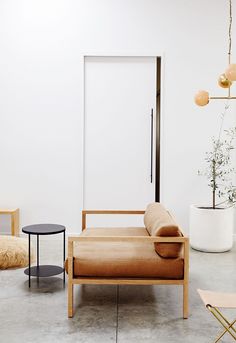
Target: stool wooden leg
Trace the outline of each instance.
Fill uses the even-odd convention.
[[[11,213],[11,234],[15,236],[19,236],[19,209],[16,209],[15,211]]]

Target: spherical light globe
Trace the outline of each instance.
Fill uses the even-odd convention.
[[[227,78],[225,74],[221,74],[219,77],[218,81],[218,85],[223,88],[227,88],[231,87],[232,83],[233,82],[228,79]]]
[[[194,98],[195,102],[198,106],[204,106],[208,104],[209,102],[209,93],[206,91],[202,90],[200,91],[196,94]]]
[[[236,81],[236,64],[230,64],[226,70],[225,73],[226,78],[231,81]]]

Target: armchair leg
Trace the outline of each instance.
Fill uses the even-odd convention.
[[[72,318],[74,313],[73,312],[73,290],[74,286],[72,282],[69,279],[68,284],[68,317],[71,318]]]
[[[183,288],[183,318],[186,319],[188,318],[188,283],[184,283]]]

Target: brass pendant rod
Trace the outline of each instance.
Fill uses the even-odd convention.
[[[232,41],[232,19],[233,21],[232,14],[232,0],[229,0],[229,28],[228,33],[229,37],[229,41],[228,58],[228,62],[230,65],[231,61],[231,57]]]
[[[211,99],[218,99],[229,100],[236,99],[236,96],[222,96],[224,97],[220,96],[212,96],[208,98]]]
[[[228,63],[230,66],[231,61],[231,57],[232,41],[232,19],[233,21],[232,14],[232,0],[229,0],[229,28],[228,33],[229,37],[229,41],[228,58]],[[228,97],[232,96],[231,95],[231,85],[228,89]]]

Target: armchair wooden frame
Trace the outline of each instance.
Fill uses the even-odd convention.
[[[188,294],[189,272],[189,241],[188,237],[168,237],[134,236],[99,236],[94,237],[88,236],[74,236],[68,238],[68,316],[69,318],[73,317],[74,312],[73,307],[73,289],[75,284],[108,284],[123,285],[127,284],[142,285],[179,285],[183,286],[183,318],[188,319]],[[88,242],[129,242],[137,242],[170,243],[182,243],[184,247],[183,257],[184,259],[184,275],[183,279],[174,279],[140,278],[95,277],[74,277],[73,272],[73,244],[78,241],[81,242],[85,241]],[[91,214],[125,214],[132,215],[143,214],[146,212],[142,210],[133,211],[121,210],[82,210],[82,230],[86,229],[86,215]]]

